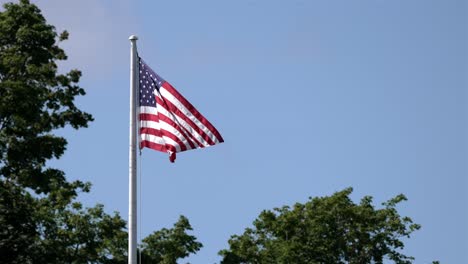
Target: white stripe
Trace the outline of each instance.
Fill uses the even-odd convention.
[[[180,152],[181,150],[181,148],[179,144],[172,139],[166,136],[163,136],[164,141],[165,139],[166,145],[171,145],[175,147],[176,148],[176,152]]]
[[[166,144],[163,138],[154,135],[148,134],[141,134],[141,139],[143,140],[152,142],[157,144],[164,145]]]
[[[163,105],[157,105],[157,106],[160,113],[166,116],[170,119],[177,124],[179,124],[184,128],[194,137],[202,144],[206,147],[211,145],[203,139],[200,134],[196,131],[187,123],[181,118],[174,114],[173,114],[166,109]],[[199,147],[197,143],[193,142],[196,146],[197,148]],[[162,99],[159,94],[158,97]]]
[[[186,137],[183,135],[175,128],[166,122],[161,120],[160,119],[159,123],[152,121],[144,121],[148,123],[145,127],[153,128],[159,130],[163,130],[167,131],[175,136],[185,145],[187,150],[192,148],[189,143]],[[162,134],[164,134],[164,131],[161,131]],[[143,123],[142,126],[143,128]]]
[[[160,126],[161,127],[159,123],[154,121],[150,121],[142,120],[140,122],[140,126],[141,128],[145,128],[145,127],[154,129],[159,130],[160,130]]]
[[[181,150],[181,149],[178,143],[177,143],[170,138],[166,136],[161,137],[163,138],[154,135],[148,134],[143,134],[145,133],[141,134],[141,139],[147,141],[162,145],[166,146],[169,145],[173,146],[176,148],[176,152],[180,152]]]
[[[192,148],[189,143],[187,138],[181,134],[178,130],[169,124],[165,122],[160,120],[160,123],[161,129],[165,130],[171,133],[177,137],[186,147],[187,151],[188,150]],[[164,133],[163,131],[162,133]]]
[[[140,106],[140,113],[151,114],[157,115],[158,113],[157,108],[152,106]]]
[[[188,139],[175,128],[166,122],[159,119],[159,123],[154,121],[144,120],[140,120],[140,127],[142,128],[146,127],[158,130],[162,129],[167,131],[171,133],[177,137],[186,147],[187,150],[193,149],[189,143]],[[140,110],[141,113],[156,115],[158,113],[155,107],[146,107],[142,106]],[[193,143],[197,146],[198,146],[195,142]]]
[[[215,143],[219,143],[218,139],[217,138],[211,131],[211,130],[204,125],[186,108],[184,104],[183,104],[168,91],[162,86],[160,90],[161,95],[168,100],[175,106],[188,118],[193,122]]]

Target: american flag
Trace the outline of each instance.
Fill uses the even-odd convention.
[[[224,141],[217,129],[189,102],[173,87],[152,70],[140,57],[139,59],[139,91],[140,149],[147,147],[159,151],[169,153],[170,162],[174,162],[176,157],[176,153],[192,149],[208,147]]]

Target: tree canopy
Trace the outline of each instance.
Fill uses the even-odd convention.
[[[47,167],[47,161],[53,158],[59,159],[66,149],[67,143],[66,139],[55,134],[56,130],[68,126],[77,129],[86,127],[93,119],[91,115],[79,109],[74,103],[77,96],[85,96],[85,90],[78,85],[81,75],[80,70],[72,70],[65,74],[58,73],[57,61],[68,59],[65,53],[58,44],[68,38],[68,32],[57,33],[54,26],[48,24],[38,7],[27,0],[20,0],[19,3],[7,3],[3,5],[4,10],[0,12],[0,227],[0,254],[2,263],[114,263],[127,263],[127,240],[126,223],[117,212],[112,215],[106,213],[102,205],[98,204],[86,209],[77,199],[79,192],[89,192],[91,184],[79,181],[68,182],[62,169]],[[155,260],[162,263],[176,263],[177,259],[184,257],[199,250],[202,245],[186,232],[192,229],[187,218],[182,216],[173,229],[163,229],[147,237],[141,251],[148,261]]]
[[[82,73],[78,70],[73,70],[65,74],[58,74],[57,69],[57,61],[66,59],[66,53],[58,46],[58,42],[68,39],[68,33],[64,32],[58,35],[53,26],[48,24],[37,7],[26,0],[21,0],[19,4],[9,3],[4,5],[5,10],[0,13],[0,162],[0,174],[3,178],[39,193],[48,193],[54,190],[65,188],[70,190],[84,185],[80,182],[68,183],[62,170],[46,167],[46,161],[52,158],[60,158],[65,151],[67,142],[65,138],[51,134],[55,130],[69,125],[76,129],[87,126],[93,119],[91,115],[78,109],[74,103],[76,96],[85,95],[85,90],[77,85]]]
[[[252,228],[247,228],[243,234],[232,236],[229,240],[229,248],[220,252],[223,264],[246,263],[305,263],[348,263],[352,264],[375,263],[382,263],[386,259],[400,264],[412,262],[413,258],[403,254],[399,251],[404,248],[403,237],[409,237],[412,232],[421,228],[409,218],[400,216],[395,206],[407,198],[403,195],[399,195],[384,203],[382,209],[376,209],[372,204],[372,197],[366,196],[357,204],[352,201],[349,196],[352,192],[351,187],[327,197],[311,198],[305,204],[297,203],[291,207],[287,206],[263,211],[254,222]]]
[[[144,239],[143,238],[142,251],[142,264],[148,264],[153,263],[170,264],[177,263],[177,260],[187,257],[192,253],[195,253],[201,249],[203,245],[197,241],[195,236],[190,235],[186,232],[192,230],[189,220],[185,217],[181,216],[171,229],[164,228],[161,230],[155,232]]]
[[[54,130],[70,125],[76,129],[87,126],[93,119],[91,115],[78,109],[74,103],[75,97],[85,94],[85,90],[77,85],[81,75],[81,71],[73,70],[66,74],[58,74],[57,69],[57,61],[66,59],[66,54],[57,44],[68,37],[67,31],[57,35],[54,27],[48,24],[37,7],[26,0],[22,0],[18,3],[6,3],[0,15],[0,182],[1,186],[0,197],[0,222],[3,228],[0,234],[0,254],[10,259],[10,263],[28,263],[36,259],[40,259],[49,245],[47,238],[53,222],[52,214],[58,212],[63,213],[80,190],[89,191],[89,184],[80,181],[68,182],[63,171],[46,166],[46,162],[53,158],[60,158],[65,151],[67,142],[65,138],[54,135]]]

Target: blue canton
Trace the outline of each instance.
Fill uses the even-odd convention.
[[[157,74],[140,58],[139,61],[139,102],[140,106],[149,106],[156,107],[156,102],[154,92],[156,88],[159,92],[159,89],[165,81]]]

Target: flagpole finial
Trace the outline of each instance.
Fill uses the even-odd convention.
[[[129,40],[138,40],[138,37],[135,35],[131,35],[129,38]]]

